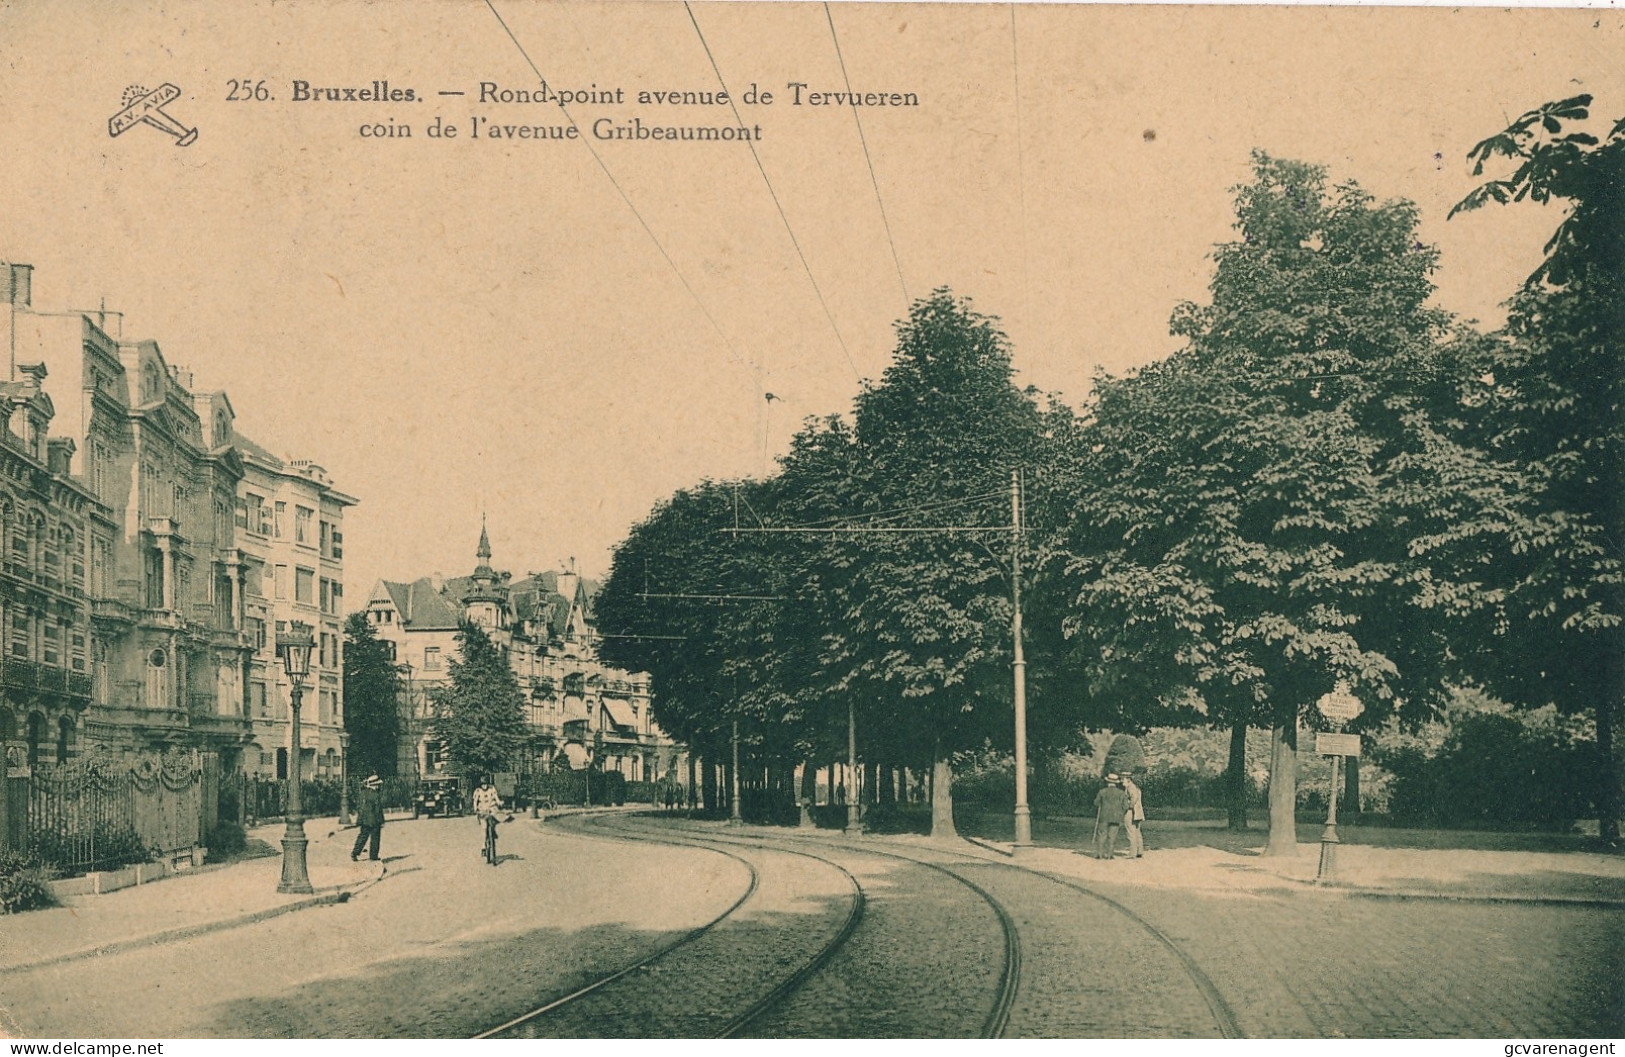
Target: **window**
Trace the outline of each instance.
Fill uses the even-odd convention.
[[[438,670],[442,667],[441,656],[441,651],[439,647],[426,647],[424,653],[424,670]]]
[[[324,557],[330,555],[331,545],[331,537],[332,527],[331,523],[322,519],[319,523],[319,548]]]
[[[164,603],[164,587],[165,563],[163,553],[156,549],[148,549],[145,555],[145,569],[147,597],[147,606],[151,608],[161,608]]]
[[[74,628],[70,634],[71,665],[74,671],[85,672],[87,665],[87,637],[84,631]]]
[[[300,567],[296,567],[295,594],[295,602],[315,605],[315,575],[313,570]]]
[[[31,538],[32,522],[26,515],[17,525],[12,537],[10,560],[16,565],[26,570],[31,563]]]
[[[301,544],[312,545],[316,542],[313,536],[313,523],[314,511],[308,508],[296,507],[295,516],[295,542]]]
[[[86,561],[83,543],[69,527],[63,527],[63,549],[67,557],[70,578],[69,584],[72,588],[83,590],[86,584]]]
[[[288,566],[284,564],[276,564],[274,570],[274,597],[278,600],[288,600]]]
[[[279,501],[275,503],[274,530],[275,537],[279,539],[285,538],[286,527],[285,522],[286,506],[285,502]]]
[[[267,629],[264,620],[256,617],[247,617],[244,621],[244,630],[247,637],[252,644],[255,652],[266,652],[268,641]]]
[[[15,608],[12,613],[10,651],[12,656],[25,659],[29,658],[30,654],[31,623],[28,614]]]
[[[62,631],[60,626],[52,622],[46,621],[43,628],[43,657],[44,663],[50,666],[57,667],[61,665],[61,653]]]
[[[249,526],[248,515],[248,504],[246,499],[240,498],[236,500],[235,522],[237,527],[241,529],[247,530]]]
[[[257,495],[250,494],[245,497],[246,511],[246,527],[249,531],[259,535],[270,535],[271,512],[263,498]]]
[[[92,465],[92,488],[99,499],[109,500],[107,485],[107,472],[110,460],[110,453],[106,446],[99,443],[93,443],[90,450]]]
[[[336,560],[343,559],[343,533],[335,529],[332,534],[332,541],[330,557]]]
[[[56,526],[50,526],[43,535],[43,546],[42,550],[43,570],[47,578],[53,581],[59,580],[61,575],[61,546],[60,529]]]

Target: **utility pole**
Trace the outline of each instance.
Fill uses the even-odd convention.
[[[1011,585],[1013,604],[1012,616],[1015,730],[1015,773],[1014,846],[1019,848],[1032,846],[1030,807],[1028,803],[1025,674],[1020,583],[1021,517],[1019,470],[1011,470],[1012,529],[1013,533]]]
[[[740,801],[739,766],[739,739],[738,722],[736,718],[732,725],[732,765],[730,773],[730,816],[728,822],[729,826],[739,826],[743,824],[742,819]]]
[[[863,836],[863,826],[857,784],[857,768],[854,701],[848,695],[848,772],[847,793],[847,819],[845,834],[852,837]]]

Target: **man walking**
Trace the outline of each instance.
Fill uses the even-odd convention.
[[[1129,839],[1131,854],[1136,858],[1143,857],[1144,847],[1141,825],[1144,819],[1143,797],[1141,789],[1134,781],[1130,772],[1125,771],[1123,775],[1123,786],[1129,800],[1129,809],[1124,818],[1124,827]]]
[[[1097,859],[1110,859],[1115,857],[1115,844],[1119,827],[1123,825],[1125,817],[1129,810],[1129,798],[1121,783],[1120,775],[1112,773],[1105,776],[1106,783],[1096,796],[1095,851]]]
[[[364,846],[370,842],[369,859],[373,861],[379,860],[381,830],[384,824],[384,809],[381,794],[382,781],[375,773],[364,779],[357,809],[358,834],[350,858],[356,862]]]

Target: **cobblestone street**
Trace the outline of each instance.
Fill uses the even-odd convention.
[[[0,1028],[13,1037],[468,1037],[489,1032],[524,1037],[973,1037],[991,1033],[1008,1037],[1607,1037],[1622,1034],[1625,993],[1617,968],[1625,951],[1625,915],[1606,905],[1374,898],[1309,888],[1202,889],[1159,884],[1158,852],[1090,874],[1057,872],[1058,852],[1019,865],[972,847],[763,830],[609,815],[504,826],[499,868],[479,861],[476,828],[467,818],[390,824],[385,831],[386,876],[345,903],[33,969],[0,970]],[[316,834],[313,860],[342,859],[345,835]]]

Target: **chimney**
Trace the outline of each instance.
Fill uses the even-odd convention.
[[[0,264],[0,299],[14,306],[27,307],[31,304],[31,277],[33,266],[26,264]]]
[[[47,441],[48,456],[47,465],[50,473],[63,477],[71,476],[71,460],[76,451],[76,445],[72,438],[52,438]]]
[[[175,381],[184,389],[190,392],[193,387],[193,373],[187,366],[171,366],[171,374]]]
[[[444,587],[444,579],[442,574],[438,571],[431,574],[430,579],[431,588],[438,593],[443,591]]]

